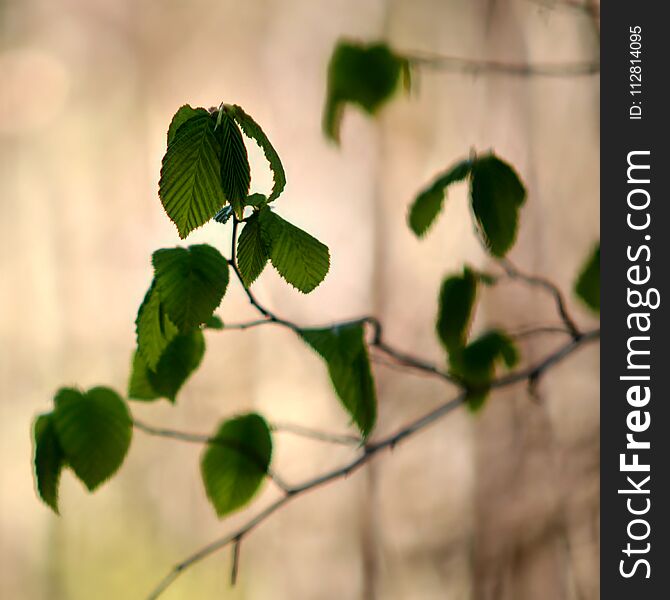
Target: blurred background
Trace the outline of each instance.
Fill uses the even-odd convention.
[[[206,499],[199,475],[199,447],[136,433],[122,472],[92,496],[66,471],[62,479],[60,519],[37,499],[32,482],[30,429],[35,413],[50,409],[52,395],[60,385],[110,385],[124,392],[134,343],[134,317],[151,278],[150,252],[179,241],[157,198],[157,184],[169,121],[177,107],[239,103],[262,125],[282,157],[289,181],[277,211],[330,245],[333,266],[325,282],[309,296],[298,294],[269,269],[254,286],[258,298],[281,315],[307,326],[372,313],[384,322],[390,343],[439,363],[444,360],[433,331],[439,281],[466,261],[483,269],[494,269],[473,234],[463,185],[451,189],[444,215],[424,240],[417,241],[404,222],[412,196],[440,170],[471,151],[491,149],[515,165],[530,190],[512,260],[526,271],[548,275],[567,291],[599,234],[599,77],[548,78],[420,70],[410,97],[397,96],[374,122],[351,110],[344,115],[341,149],[325,142],[320,127],[328,58],[339,36],[386,40],[399,50],[524,63],[598,60],[599,26],[590,13],[574,1],[486,0],[337,0],[190,0],[0,0],[0,219],[2,223],[0,315],[0,598],[35,600],[142,599],[176,561],[241,523],[249,511],[219,523]],[[166,600],[201,598],[419,600],[586,600],[598,598],[599,502],[598,347],[584,348],[545,376],[534,399],[523,385],[495,395],[478,417],[459,410],[351,476],[294,501],[243,541],[238,587],[229,588],[230,548],[186,571],[165,594]],[[206,359],[181,394],[177,405],[132,403],[133,412],[147,423],[208,434],[222,417],[253,408],[271,419],[344,432],[348,426],[320,360],[288,332],[269,327],[208,334]],[[382,435],[445,400],[451,392],[442,383],[375,364]],[[510,282],[483,293],[474,328],[500,323],[509,328],[558,323],[550,297]],[[352,451],[277,433],[275,469],[293,483],[346,461]],[[219,312],[228,323],[254,316],[240,288],[232,284]],[[187,241],[212,243],[228,254],[229,236],[219,224],[208,224]],[[523,343],[524,361],[534,361],[565,340],[549,337]],[[272,178],[260,152],[251,152],[254,189],[268,191]],[[584,328],[596,322],[570,297],[569,307]],[[251,513],[277,496],[267,484]]]

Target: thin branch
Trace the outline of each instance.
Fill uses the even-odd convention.
[[[268,324],[272,324],[274,322],[272,320],[266,318],[260,319],[246,322],[229,324],[224,323],[223,329],[230,330],[244,330]]]
[[[272,430],[279,433],[284,432],[293,434],[310,439],[335,444],[351,446],[360,446],[362,443],[362,439],[354,435],[346,434],[334,434],[313,429],[300,425],[289,423],[274,423],[270,426]]]
[[[520,271],[507,259],[501,259],[500,262],[508,277],[522,281],[530,285],[544,289],[553,295],[556,304],[557,310],[564,324],[574,339],[578,339],[581,333],[567,309],[565,300],[561,291],[557,286],[550,281],[542,277],[532,275],[528,275]]]
[[[232,560],[231,573],[231,587],[236,585],[239,568],[240,555],[241,537],[237,537],[233,542]]]
[[[588,76],[597,75],[600,71],[600,65],[599,61],[587,62],[531,64],[504,62],[496,60],[481,60],[458,57],[437,55],[429,53],[411,52],[403,55],[415,66],[476,75],[486,73],[526,77],[534,76],[547,77],[565,77]]]
[[[525,338],[548,334],[560,334],[572,336],[573,334],[570,330],[565,327],[557,326],[539,326],[537,327],[529,327],[517,330],[517,331],[510,333],[510,337],[517,340]]]
[[[391,434],[365,446],[357,457],[344,465],[307,480],[287,490],[285,494],[237,529],[221,538],[210,543],[176,565],[149,595],[147,600],[156,600],[184,570],[215,552],[231,543],[238,543],[254,529],[280,508],[295,498],[330,482],[347,477],[368,462],[378,453],[386,449],[393,449],[398,443],[424,429],[466,402],[466,391],[461,391],[458,395]],[[495,380],[491,385],[495,388],[506,387],[541,375],[548,369],[571,354],[584,344],[598,339],[600,331],[594,330],[583,334],[577,339],[573,339],[536,364]]]

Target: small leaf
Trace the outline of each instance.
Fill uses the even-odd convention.
[[[159,195],[165,211],[177,227],[180,238],[184,238],[193,230],[210,220],[224,204],[226,200],[221,184],[220,143],[214,132],[214,123],[209,114],[199,114],[190,118],[180,126],[163,159],[159,187]]]
[[[244,201],[248,194],[251,178],[247,152],[242,135],[236,123],[223,106],[219,111],[216,126],[216,134],[220,144],[221,183],[225,198],[229,201],[236,215],[241,219]]]
[[[468,158],[453,165],[435,179],[431,184],[418,194],[411,207],[408,216],[408,223],[413,232],[420,238],[426,233],[443,207],[446,189],[451,184],[465,179],[470,173],[472,164]]]
[[[156,285],[162,303],[171,321],[183,332],[187,332],[208,320],[223,298],[228,284],[229,272],[227,260],[213,247],[202,243],[185,248],[179,247],[155,251],[152,260],[154,268]]]
[[[280,196],[286,184],[286,178],[284,169],[279,156],[275,149],[259,125],[238,105],[227,106],[230,113],[240,126],[245,135],[250,138],[255,140],[264,153],[272,171],[274,184],[270,195],[266,201],[268,204]],[[248,198],[246,204],[251,204]]]
[[[225,421],[219,428],[203,454],[201,461],[201,472],[206,492],[218,516],[222,517],[242,507],[250,501],[259,489],[268,471],[272,453],[272,440],[270,430],[265,420],[259,414],[251,413]]]
[[[55,396],[55,409],[53,415],[59,442],[63,450],[68,464],[91,492],[116,472],[121,465],[129,447],[132,435],[132,421],[126,405],[116,392],[108,388],[96,387],[84,393],[72,388],[62,388]]]
[[[513,245],[516,238],[518,222],[518,213],[526,198],[526,191],[523,184],[512,167],[494,155],[490,154],[475,159],[472,169],[471,199],[473,212],[478,223],[483,240],[489,250],[494,256],[503,257]]]
[[[167,139],[168,145],[174,140],[179,129],[189,120],[194,117],[201,116],[209,116],[208,111],[202,108],[192,108],[189,104],[180,107],[173,117],[168,130]]]
[[[128,397],[137,400],[154,400],[160,398],[165,398],[174,403],[178,392],[193,372],[197,369],[201,362],[205,351],[205,343],[204,336],[201,330],[195,330],[185,334],[179,334],[168,344],[154,371],[148,367],[141,354],[135,352],[129,384]]]
[[[319,329],[303,329],[300,336],[326,361],[330,377],[336,392],[345,408],[365,439],[375,426],[377,411],[377,403],[374,382],[371,372],[362,324],[356,324],[331,328]]]
[[[178,334],[178,329],[170,320],[165,311],[154,283],[153,282],[140,307],[136,321],[136,329],[138,350],[149,367],[154,368],[168,344]]]
[[[260,213],[254,213],[247,221],[238,239],[237,252],[237,265],[244,281],[245,286],[248,287],[254,282],[264,269],[269,258],[269,254],[271,241],[267,242],[263,239],[260,220]]]
[[[217,212],[214,217],[214,220],[222,224],[226,224],[233,214],[233,209],[231,205],[226,205]]]
[[[460,349],[465,343],[467,331],[471,319],[477,288],[477,279],[472,271],[466,267],[462,276],[452,276],[444,280],[440,292],[436,328],[438,336],[446,349],[450,352]]]
[[[38,416],[34,424],[33,432],[34,448],[34,472],[37,490],[40,497],[55,513],[59,514],[58,503],[58,489],[61,471],[65,464],[65,458],[58,439],[54,423],[53,415],[49,413]]]
[[[598,243],[583,266],[575,285],[575,293],[594,313],[600,313],[600,243]]]
[[[283,219],[267,208],[260,212],[259,218],[263,243],[268,250],[269,256],[273,266],[287,282],[303,293],[308,293],[312,291],[322,282],[329,270],[330,264],[330,257],[328,247],[309,234]]]
[[[224,329],[224,324],[221,318],[217,315],[213,315],[203,324],[205,329],[220,330]]]
[[[366,44],[341,40],[337,45],[329,62],[327,90],[323,118],[323,129],[326,136],[334,141],[339,142],[340,124],[344,108],[347,103],[356,105],[369,114],[374,114],[394,93],[402,76],[406,84],[410,81],[407,77],[409,66],[407,59],[396,54],[384,43]]]
[[[470,386],[479,387],[488,387],[494,376],[496,361],[502,361],[508,369],[518,364],[519,356],[517,348],[506,334],[497,330],[492,330],[483,334],[459,351],[454,352],[450,354],[450,363],[453,374]]]

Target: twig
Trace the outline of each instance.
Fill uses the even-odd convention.
[[[304,426],[290,423],[273,423],[270,428],[277,433],[286,432],[307,438],[329,443],[351,446],[359,446],[363,443],[360,438],[354,435],[344,434],[334,434],[305,427]]]
[[[507,259],[501,259],[500,263],[509,278],[521,280],[532,286],[539,287],[544,289],[553,295],[556,304],[557,310],[564,324],[574,339],[578,339],[581,333],[574,321],[567,311],[566,304],[562,292],[555,284],[544,278],[537,276],[524,274],[520,271]]]
[[[237,579],[239,567],[240,554],[241,538],[237,537],[233,542],[232,560],[231,573],[231,586],[235,586]]]
[[[458,395],[403,427],[394,433],[364,447],[360,455],[344,465],[315,477],[288,489],[283,496],[267,507],[236,530],[217,540],[210,543],[176,565],[149,595],[147,600],[155,600],[186,569],[220,549],[231,543],[238,543],[255,528],[292,499],[328,483],[348,476],[369,461],[379,452],[386,449],[393,449],[398,443],[424,429],[466,402],[466,391],[461,391]],[[497,379],[491,385],[495,388],[506,387],[529,379],[538,377],[551,367],[568,356],[581,346],[598,338],[601,331],[595,330],[583,334],[577,339],[573,339],[540,362],[527,368]]]
[[[571,331],[565,327],[555,326],[539,326],[537,327],[531,327],[520,329],[514,332],[510,333],[510,337],[517,340],[525,338],[548,334],[562,334],[571,336],[573,335]]]
[[[513,63],[494,60],[482,60],[415,52],[402,54],[411,64],[416,66],[476,75],[484,73],[500,74],[525,77],[529,76],[558,77],[592,76],[600,73],[600,65],[599,61],[589,62],[533,64]]]

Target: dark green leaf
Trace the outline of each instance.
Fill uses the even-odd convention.
[[[237,265],[244,281],[245,286],[249,287],[254,282],[264,269],[269,257],[271,240],[267,242],[263,240],[260,219],[260,213],[254,213],[246,223],[238,239],[237,252]]]
[[[209,114],[199,114],[190,118],[178,128],[178,134],[170,144],[163,159],[159,187],[159,195],[164,208],[169,217],[175,224],[181,238],[185,238],[191,231],[209,221],[225,203],[226,199],[221,185],[220,142],[214,131],[214,123]]]
[[[154,266],[156,287],[159,293],[161,302],[172,322],[183,332],[187,332],[208,320],[221,301],[225,293],[229,278],[228,262],[213,246],[203,244],[154,251],[152,261]]]
[[[224,106],[219,111],[216,126],[216,134],[220,144],[221,183],[225,197],[230,203],[238,218],[242,218],[243,205],[248,193],[250,184],[250,169],[246,147],[241,133],[233,118],[229,114]]]
[[[371,372],[362,324],[351,325],[322,329],[304,329],[300,332],[303,338],[327,363],[329,374],[336,392],[345,408],[362,434],[366,439],[376,423],[377,404],[374,382]]]
[[[138,349],[144,360],[150,368],[154,368],[168,344],[178,334],[178,329],[170,320],[161,302],[155,283],[152,283],[139,309],[136,324],[137,341]]]
[[[269,428],[265,420],[257,414],[252,413],[225,421],[219,428],[203,454],[201,462],[201,472],[207,495],[213,505],[218,516],[222,517],[242,507],[250,501],[259,489],[268,471],[272,453],[272,440]]]
[[[441,210],[443,205],[447,187],[453,183],[463,180],[470,174],[472,162],[468,159],[457,163],[451,166],[434,180],[431,184],[418,194],[411,207],[408,216],[408,223],[413,232],[420,237],[426,233]]]
[[[58,489],[61,471],[65,464],[65,458],[58,439],[54,423],[53,415],[49,413],[38,416],[34,424],[33,432],[34,448],[34,472],[38,494],[42,500],[58,514]]]
[[[402,75],[406,84],[409,80],[407,76],[409,65],[407,60],[393,52],[386,44],[380,43],[366,44],[349,41],[340,41],[335,48],[328,67],[327,91],[323,119],[323,127],[325,135],[334,141],[339,142],[339,132],[343,110],[348,102],[361,108],[369,114],[373,114],[394,94]]]
[[[84,393],[72,388],[62,388],[55,396],[55,409],[53,415],[57,435],[68,464],[83,483],[92,491],[116,472],[121,465],[129,447],[132,435],[132,421],[126,405],[116,392],[108,388],[96,387]]]
[[[259,217],[262,241],[266,248],[273,266],[286,281],[303,293],[308,293],[315,289],[323,280],[328,272],[330,264],[330,257],[328,247],[309,234],[281,218],[268,208],[261,210]]]
[[[139,352],[134,355],[132,369],[129,384],[128,397],[138,400],[152,400],[160,398],[165,398],[174,403],[176,399],[176,395],[192,373],[197,369],[201,362],[205,351],[205,343],[204,336],[201,330],[195,330],[185,334],[178,334],[167,347],[154,370],[149,369]]]
[[[197,116],[208,116],[208,111],[202,108],[193,108],[189,105],[182,105],[174,115],[172,119],[168,130],[167,139],[168,145],[174,140],[179,129],[190,119]]]
[[[212,315],[204,324],[204,329],[221,330],[224,328],[224,324],[221,318],[216,315]]]
[[[472,168],[472,176],[471,195],[473,212],[478,223],[483,240],[493,256],[503,257],[514,244],[517,232],[519,210],[525,201],[526,191],[523,184],[512,167],[494,155],[489,154],[476,159]]]
[[[463,348],[450,354],[450,363],[453,374],[470,386],[480,387],[489,385],[494,376],[496,361],[502,361],[509,369],[517,364],[519,359],[518,351],[510,338],[502,332],[497,330],[492,330],[483,334]]]
[[[246,136],[255,140],[264,153],[272,171],[274,184],[272,191],[266,202],[271,202],[277,198],[282,192],[286,184],[286,178],[284,169],[279,156],[275,149],[259,125],[238,105],[235,105],[227,107],[233,117],[239,124]]]
[[[450,352],[456,351],[464,345],[468,328],[471,318],[477,290],[477,279],[471,270],[465,267],[462,276],[451,276],[443,281],[440,293],[436,327],[437,333],[445,348]]]
[[[600,245],[599,242],[583,266],[579,276],[575,285],[575,294],[593,311],[599,314],[600,308]]]

